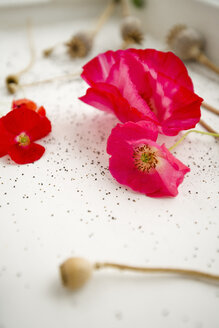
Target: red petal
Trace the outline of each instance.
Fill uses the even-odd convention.
[[[34,141],[42,138],[48,135],[51,131],[51,124],[50,120],[46,117],[40,117],[39,123],[32,128],[29,132],[29,135],[32,141]]]
[[[32,141],[39,139],[47,135],[51,130],[51,124],[47,117],[42,117],[37,113],[31,110],[24,108],[17,108],[12,111],[2,118],[2,123],[3,123],[6,130],[15,136],[19,135],[20,133],[25,132],[29,137]]]
[[[36,103],[28,99],[24,98],[25,99],[14,100],[12,103],[12,109],[21,108],[29,109],[35,111],[36,111],[37,107]]]
[[[45,151],[45,149],[44,147],[40,145],[35,143],[32,143],[26,147],[19,146],[18,144],[14,145],[9,149],[8,153],[13,161],[18,164],[25,164],[32,163],[36,161],[41,158]]]
[[[25,132],[27,133],[32,129],[39,123],[40,119],[39,115],[35,112],[32,110],[27,109],[20,107],[22,108],[17,108],[8,113],[7,115],[2,118],[3,123],[5,127],[8,131],[16,136],[20,134],[21,132]]]
[[[45,115],[46,117],[46,111],[44,107],[42,105],[37,111],[37,112],[39,115],[44,117]]]
[[[0,119],[0,158],[8,153],[8,149],[15,143],[14,139],[14,135],[10,134],[5,128],[3,124],[2,119]]]

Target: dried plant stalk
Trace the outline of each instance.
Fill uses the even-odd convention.
[[[206,128],[204,129],[211,133],[216,133],[214,134],[218,133],[209,125],[203,120],[201,119],[199,122],[200,125],[204,128]]]
[[[67,48],[67,52],[70,56],[72,58],[82,58],[87,56],[91,50],[93,46],[93,42],[95,37],[102,27],[110,17],[112,14],[115,8],[115,6],[117,2],[116,0],[110,0],[107,6],[102,14],[99,18],[94,29],[90,31],[83,31],[79,32],[72,36],[72,38],[68,41],[63,43],[59,43],[43,51],[44,56],[46,57],[50,56],[55,49],[55,48],[61,44],[64,44]]]
[[[61,280],[64,286],[72,290],[74,290],[83,287],[89,280],[92,276],[94,270],[99,270],[105,268],[111,268],[115,269],[132,271],[144,273],[169,274],[176,274],[186,276],[192,279],[203,279],[207,281],[219,281],[219,275],[210,274],[202,271],[186,269],[157,267],[153,268],[147,267],[138,267],[120,264],[103,262],[103,263],[99,262],[92,264],[87,260],[82,258],[68,258],[60,267]]]
[[[201,106],[208,110],[209,111],[217,115],[219,115],[219,110],[205,102],[202,102]]]
[[[17,73],[8,75],[5,80],[6,86],[8,90],[11,94],[14,94],[19,88],[19,80],[21,75],[30,70],[33,65],[35,61],[35,51],[33,41],[30,21],[27,21],[27,28],[28,40],[30,52],[30,60],[28,64],[28,65],[18,72]]]

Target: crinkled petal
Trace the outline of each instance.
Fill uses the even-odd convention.
[[[45,152],[45,148],[42,146],[38,144],[34,143],[30,143],[29,145],[25,147],[21,146],[18,144],[13,145],[9,150],[8,153],[11,158],[15,163],[20,164],[25,164],[32,163],[40,159],[44,153]]]
[[[149,71],[154,78],[156,78],[156,73],[158,72],[163,74],[178,82],[182,86],[192,91],[193,91],[193,84],[191,79],[188,74],[187,68],[186,67],[179,57],[177,57],[174,53],[170,52],[166,52],[158,51],[154,49],[129,49],[129,53],[130,52],[135,55],[136,58],[143,64],[145,71]]]
[[[79,98],[82,101],[101,110],[114,113],[118,118],[121,122],[132,121],[147,120],[151,120],[151,115],[149,111],[149,116],[145,115],[140,111],[136,108],[131,106],[126,99],[122,96],[120,92],[115,86],[105,83],[96,83],[93,87],[88,89],[85,95]]]
[[[83,71],[81,75],[81,76],[89,85],[93,85],[95,83],[101,82],[105,82],[108,77],[111,68],[118,59],[119,59],[121,55],[122,57],[123,51],[120,50],[115,52],[111,51],[108,51],[104,53],[100,54],[94,58],[85,65],[83,67]]]
[[[123,122],[131,121],[136,122],[143,119],[152,120],[160,126],[159,131],[167,135],[175,135],[181,130],[193,128],[200,121],[200,107],[202,99],[193,92],[193,86],[192,81],[184,64],[177,56],[170,52],[163,52],[152,49],[139,50],[135,49],[128,49],[114,52],[110,51],[96,57],[84,66],[84,70],[81,77],[93,87],[86,96],[80,99],[96,107],[106,111],[110,109]],[[116,107],[118,91],[128,105]],[[101,90],[100,96],[100,86],[95,85],[101,82],[105,84],[105,90]],[[110,87],[115,86],[114,91],[107,90],[107,83]],[[114,94],[116,101],[112,100]]]
[[[163,133],[167,135],[175,135],[179,133],[179,131],[192,128],[199,122],[201,114],[200,110],[201,102],[204,100],[198,96],[190,90],[180,85],[175,81],[164,75],[157,72],[157,77],[155,80],[151,75],[149,79],[149,84],[151,85],[152,91],[150,99],[147,96],[147,101],[151,103],[153,107],[155,113],[157,117]],[[142,97],[145,97],[143,93],[142,92]]]
[[[148,73],[144,71],[142,64],[135,59],[133,55],[128,53],[114,64],[106,81],[106,83],[113,85],[118,88],[123,97],[127,100],[131,107],[135,107],[144,116],[148,117],[156,122],[157,122],[157,118],[153,111],[148,102],[147,99],[151,97],[152,91],[148,78]],[[142,97],[142,93],[144,93],[145,99]]]

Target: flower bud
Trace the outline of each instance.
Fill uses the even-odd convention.
[[[177,56],[179,56],[182,60],[186,60],[195,59],[200,55],[201,51],[204,47],[204,39],[200,32],[192,28],[188,27],[184,25],[175,25],[170,31],[167,37],[167,42],[169,46],[174,52]]]
[[[72,290],[78,289],[79,288],[83,286],[90,278],[92,274],[93,270],[93,266],[90,262],[85,259],[81,258],[75,258],[77,257],[73,258],[69,258],[60,266],[60,270],[62,282],[64,286]]]

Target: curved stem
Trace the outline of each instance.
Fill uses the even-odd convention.
[[[115,0],[110,0],[110,1],[102,14],[99,18],[96,24],[96,26],[92,32],[92,36],[95,37],[96,33],[97,34],[104,24],[109,18],[112,14],[114,10],[115,6]]]
[[[202,102],[201,106],[213,113],[217,115],[219,115],[219,110],[217,109],[205,102]]]
[[[167,268],[155,267],[157,268],[149,267],[138,267],[132,266],[105,262],[101,263],[98,262],[94,264],[94,268],[96,269],[107,268],[113,268],[121,270],[127,270],[146,273],[163,273],[178,274],[188,276],[192,278],[201,278],[219,281],[219,275],[217,275],[206,273],[201,271],[185,269],[173,268]]]
[[[203,64],[218,74],[219,74],[219,67],[217,66],[210,60],[209,59],[204,53],[200,53],[196,58],[198,62],[201,62],[199,63]]]
[[[206,135],[217,137],[219,137],[219,134],[217,133],[211,133],[202,131],[194,130],[190,130],[184,134],[175,144],[168,149],[170,151],[172,150],[180,144],[187,136],[189,134],[193,132],[201,134]]]
[[[16,74],[18,77],[29,70],[33,65],[35,61],[35,51],[34,47],[32,34],[31,23],[30,21],[27,21],[27,28],[28,40],[30,52],[30,60],[27,66],[23,69],[17,73]]]
[[[63,45],[63,42],[57,42],[56,44],[50,47],[43,50],[43,55],[46,57],[50,56],[51,54],[55,49],[56,48],[61,45]]]
[[[79,77],[81,73],[82,72],[75,72],[77,73],[68,74],[60,76],[57,76],[53,78],[37,81],[31,83],[20,85],[20,87],[26,87],[38,85],[52,82],[58,80],[67,79],[76,78],[74,77]]]

